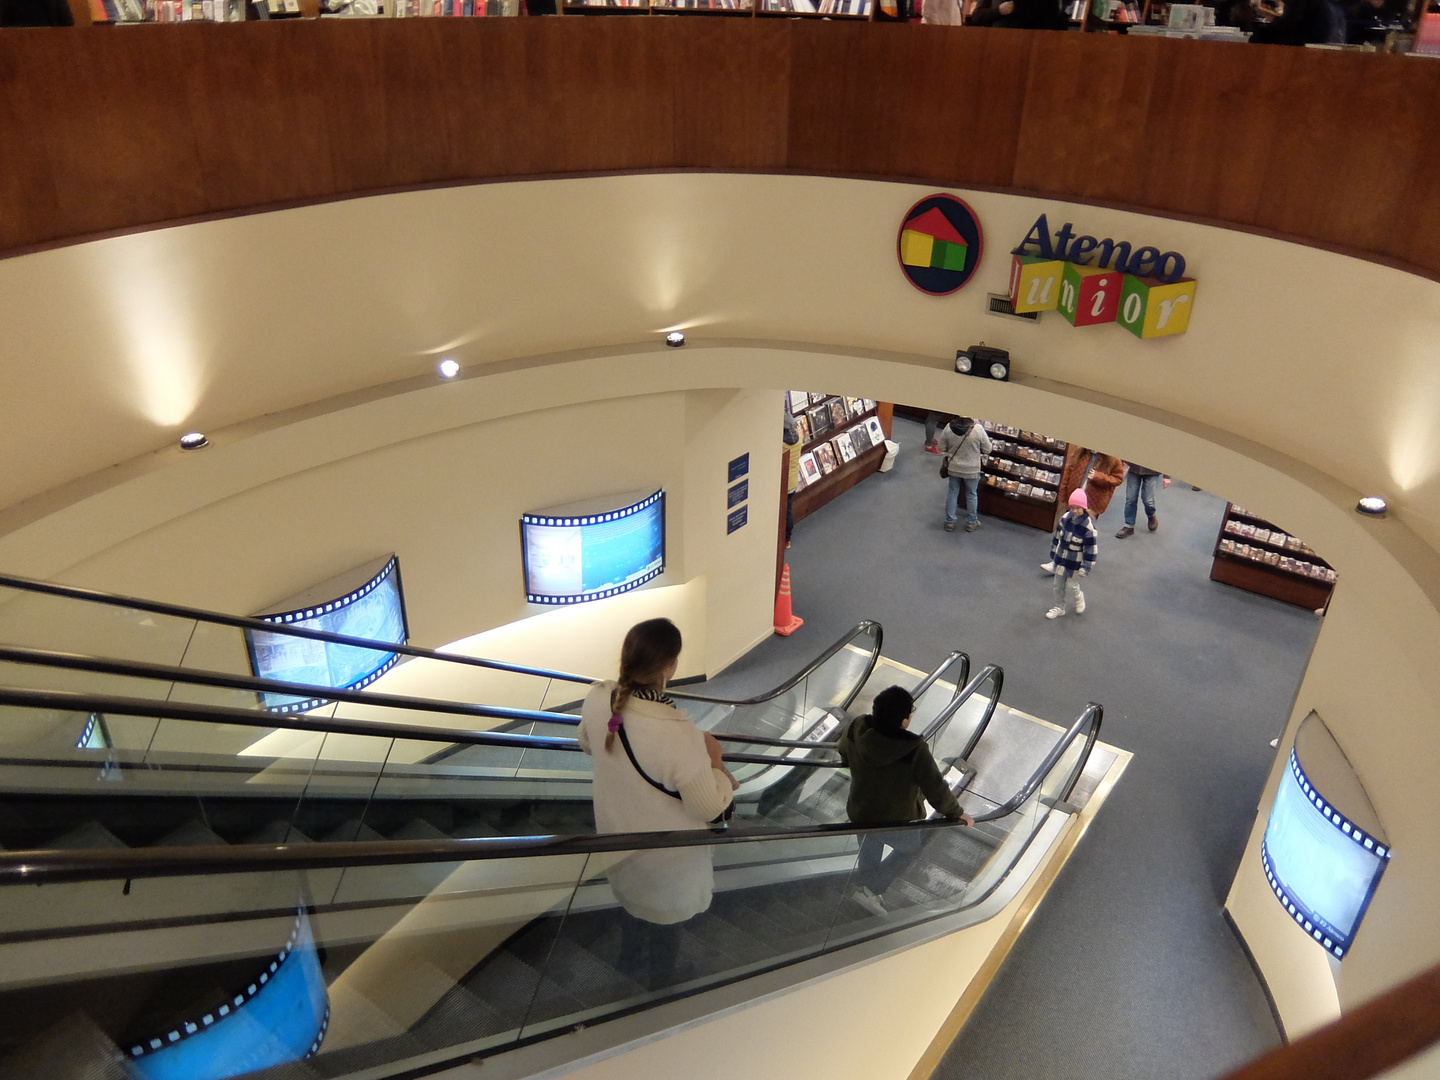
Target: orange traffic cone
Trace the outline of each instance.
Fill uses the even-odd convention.
[[[780,587],[776,600],[774,623],[775,632],[784,636],[789,636],[803,625],[803,619],[793,615],[791,597],[790,572],[787,562],[783,569]]]

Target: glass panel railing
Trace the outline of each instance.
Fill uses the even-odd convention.
[[[376,1078],[437,1068],[814,956],[942,916],[949,931],[988,917],[1021,883],[1013,871],[1045,827],[1066,812],[1051,805],[1073,784],[1100,721],[1097,709],[1078,720],[1010,804],[973,829],[949,822],[870,830],[831,828],[656,834],[553,841],[444,841],[433,853],[414,854],[395,844],[312,845],[247,855],[242,848],[128,854],[108,867],[99,852],[31,858],[22,874],[17,859],[0,853],[0,936],[33,947],[38,963],[9,965],[0,976],[0,1065],[45,1059],[38,1033],[71,1023],[97,1060],[120,1051],[138,1076],[184,1075],[191,1080],[233,1075],[277,1080],[304,1057],[320,1076]],[[253,1018],[281,1015],[292,1036],[255,1045]],[[87,949],[57,948],[73,927],[84,927]],[[126,949],[128,930],[146,928],[145,949]],[[49,875],[42,890],[30,883],[37,873]]]

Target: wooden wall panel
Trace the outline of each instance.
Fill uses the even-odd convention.
[[[415,186],[491,178],[676,168],[763,170],[926,179],[940,186],[1011,189],[1166,212],[1305,239],[1440,275],[1440,207],[1429,193],[1440,159],[1429,111],[1440,95],[1440,66],[1400,57],[1091,35],[796,20],[659,18],[347,20],[37,31],[0,36],[0,252],[191,217]]]

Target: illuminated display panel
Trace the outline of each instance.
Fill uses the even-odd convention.
[[[330,1013],[328,995],[307,915],[302,911],[297,917],[286,945],[253,980],[217,1007],[128,1049],[132,1071],[144,1080],[218,1080],[311,1057],[318,1051],[328,1028]]]
[[[580,515],[524,514],[520,522],[527,600],[541,604],[571,604],[601,599],[631,590],[658,576],[665,569],[665,498],[661,490],[625,508]]]
[[[1362,830],[1328,803],[1311,784],[1292,749],[1287,770],[1281,780],[1262,844],[1262,857],[1267,878],[1279,901],[1299,926],[1337,958],[1345,955],[1391,854],[1388,845]]]
[[[352,689],[367,686],[396,663],[398,654],[248,629],[245,633],[253,671],[259,677],[337,689]],[[343,595],[299,609],[260,616],[265,621],[397,644],[409,640],[397,558],[392,557],[376,575]],[[260,695],[265,709],[277,712],[297,712],[315,708],[327,701],[323,696],[301,697],[265,693]]]

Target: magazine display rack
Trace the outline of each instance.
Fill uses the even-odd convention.
[[[1337,572],[1303,542],[1240,506],[1228,502],[1214,550],[1210,579],[1320,612],[1329,604]]]
[[[795,520],[799,521],[878,470],[886,452],[884,443],[891,435],[892,405],[867,399],[846,397],[806,391],[787,391],[786,405],[801,428],[801,443],[790,451],[800,453],[800,479],[793,506]]]

